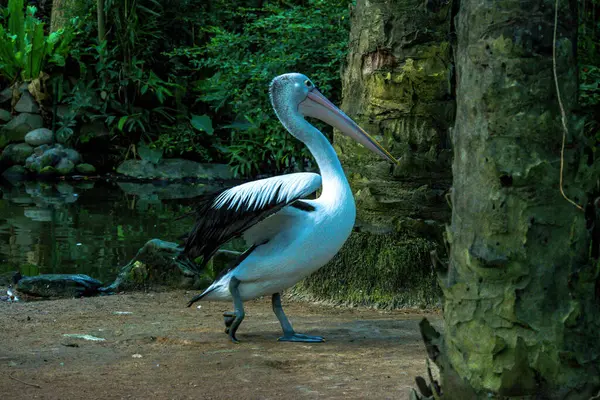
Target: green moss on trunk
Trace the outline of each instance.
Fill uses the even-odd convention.
[[[457,119],[454,134],[454,171],[452,227],[447,231],[451,249],[450,269],[443,279],[445,331],[440,362],[446,397],[453,398],[464,391],[476,393],[475,398],[588,399],[600,391],[600,309],[599,305],[600,265],[594,251],[600,245],[592,235],[593,227],[599,223],[597,178],[600,173],[600,160],[594,156],[574,114],[577,96],[577,74],[575,53],[576,17],[575,2],[560,2],[557,48],[557,69],[563,101],[569,118],[570,132],[565,158],[565,190],[570,197],[588,208],[585,213],[568,203],[559,192],[560,147],[563,133],[553,79],[552,60],[554,0],[496,1],[462,1],[458,17],[457,82]]]

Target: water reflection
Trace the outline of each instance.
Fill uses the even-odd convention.
[[[66,183],[27,182],[14,186],[10,185],[0,186],[2,197],[0,201],[0,274],[17,270],[26,275],[35,275],[43,273],[82,273],[106,282],[112,281],[121,266],[127,263],[147,240],[154,238],[170,241],[175,241],[190,228],[193,222],[191,218],[175,219],[186,211],[193,202],[190,198],[219,188],[214,186],[177,184],[166,186],[98,182]]]

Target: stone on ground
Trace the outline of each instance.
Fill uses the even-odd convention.
[[[12,118],[12,114],[8,111],[3,109],[0,109],[0,123],[5,123],[9,122]]]
[[[85,163],[81,163],[81,164],[76,165],[76,171],[82,174],[92,174],[96,172],[96,170],[94,166],[90,164]]]
[[[14,165],[6,169],[2,174],[2,176],[6,179],[11,182],[23,180],[25,177],[27,173],[27,171],[23,166],[19,165]]]
[[[39,146],[45,144],[50,144],[53,142],[54,136],[52,131],[46,128],[40,128],[32,131],[26,134],[24,139],[26,143],[30,144],[32,146]]]
[[[81,155],[76,150],[69,148],[65,148],[67,149],[64,149],[66,156],[72,163],[76,165],[81,162]]]
[[[67,158],[62,158],[55,167],[58,174],[63,175],[67,175],[71,173],[72,173],[75,168],[75,166],[73,162]]]
[[[15,111],[21,113],[36,113],[39,111],[39,107],[37,103],[34,99],[29,92],[24,92],[15,106]]]
[[[19,143],[17,144],[10,144],[4,149],[0,158],[4,162],[10,164],[21,164],[25,163],[27,159],[33,152],[33,148],[29,145],[25,143]]]
[[[24,141],[25,135],[33,130],[43,127],[43,120],[41,116],[37,114],[21,113],[8,122],[2,129],[2,132],[7,142],[20,142]]]

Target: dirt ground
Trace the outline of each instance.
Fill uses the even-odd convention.
[[[174,291],[161,293],[139,293],[101,297],[20,303],[0,303],[0,397],[7,400],[36,399],[359,399],[408,399],[409,388],[414,386],[414,376],[425,374],[425,351],[418,329],[418,323],[424,315],[437,325],[441,322],[439,315],[413,312],[339,308],[284,300],[284,309],[298,332],[324,336],[327,342],[319,344],[286,343],[275,341],[280,334],[278,321],[271,311],[269,298],[246,303],[246,317],[237,334],[240,344],[231,344],[224,332],[222,313],[231,307],[228,303],[201,302],[188,309],[184,306],[193,293]],[[86,334],[106,340],[92,341],[64,336],[64,334]]]

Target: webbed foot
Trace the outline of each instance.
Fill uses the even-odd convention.
[[[312,336],[301,334],[295,333],[291,333],[293,334],[287,334],[277,339],[279,340],[277,341],[297,342],[312,343],[320,343],[325,342],[325,338],[318,336]]]

